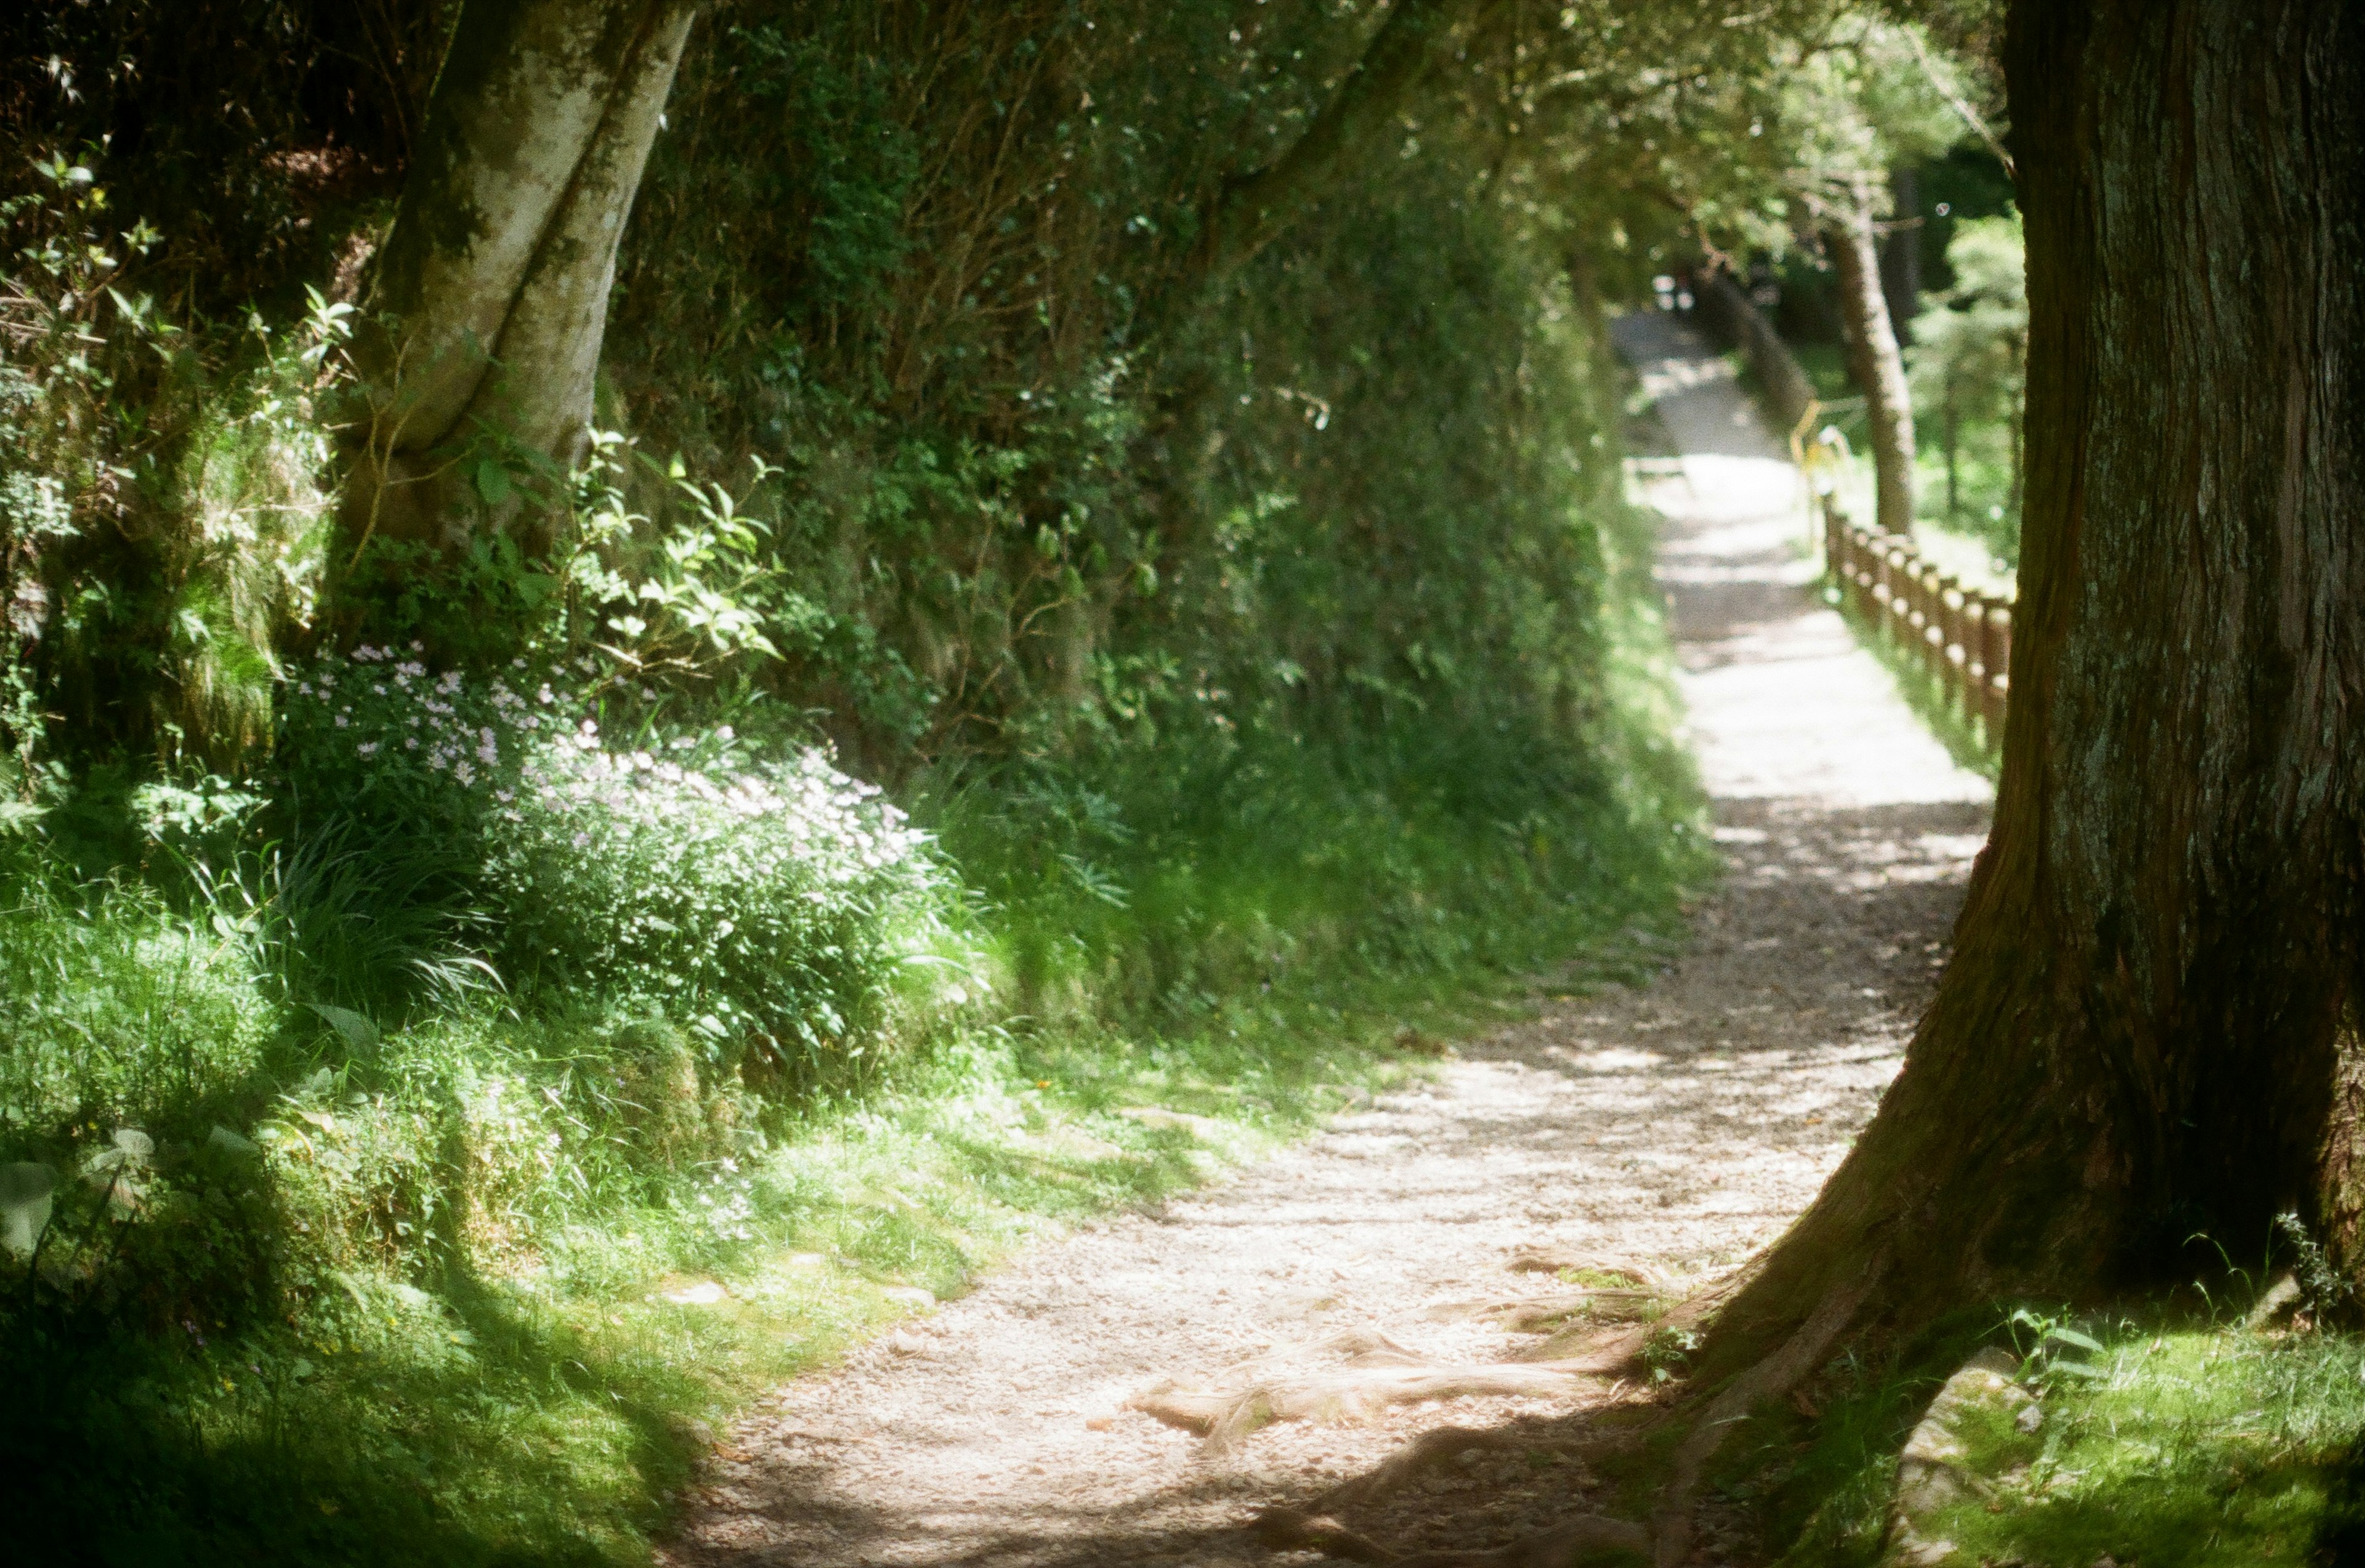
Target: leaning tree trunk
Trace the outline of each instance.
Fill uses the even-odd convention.
[[[1300,136],[1272,162],[1225,183],[1205,207],[1198,236],[1181,277],[1169,291],[1186,310],[1196,309],[1293,224],[1305,208],[1359,165],[1370,160],[1385,137],[1401,132],[1397,122],[1407,100],[1469,9],[1468,0],[1396,0],[1364,50]]]
[[[2079,1295],[2160,1278],[2196,1234],[2255,1257],[2280,1210],[2306,1215],[2353,1265],[2365,1199],[2354,988],[2365,943],[2358,893],[2365,814],[2365,10],[2353,0],[2017,0],[2008,27],[2007,68],[2027,237],[2030,337],[2025,543],[2003,771],[1992,839],[1977,865],[1951,962],[1880,1112],[1836,1175],[1721,1316],[1717,1360],[1728,1363],[1878,1271],[1877,1299],[1907,1326],[1966,1301],[2024,1292]]]
[[[418,148],[379,265],[358,355],[371,398],[345,498],[345,528],[355,554],[374,536],[452,547],[517,510],[512,492],[565,473],[584,453],[616,252],[692,16],[689,0],[466,0],[429,106]]]
[[[1844,197],[1844,207],[1825,229],[1825,241],[1837,273],[1839,301],[1851,371],[1865,395],[1877,482],[1877,521],[1881,530],[1901,533],[1911,532],[1914,510],[1915,431],[1904,362],[1884,291],[1871,182],[1858,175]]]

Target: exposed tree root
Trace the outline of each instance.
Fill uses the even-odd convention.
[[[1283,1507],[1266,1509],[1250,1527],[1260,1541],[1276,1550],[1314,1550],[1339,1559],[1406,1568],[1564,1568],[1574,1555],[1582,1551],[1623,1550],[1636,1552],[1651,1550],[1651,1532],[1641,1524],[1597,1516],[1584,1516],[1502,1547],[1480,1551],[1445,1551],[1399,1554],[1331,1519]]]
[[[1648,1524],[1586,1515],[1498,1549],[1400,1554],[1343,1525],[1334,1512],[1376,1501],[1430,1465],[1475,1449],[1526,1449],[1533,1445],[1514,1434],[1456,1427],[1436,1428],[1404,1446],[1373,1471],[1331,1488],[1304,1508],[1268,1507],[1250,1527],[1259,1540],[1278,1550],[1310,1550],[1345,1560],[1411,1568],[1561,1568],[1580,1551],[1617,1549],[1649,1552],[1656,1568],[1684,1568],[1691,1557],[1693,1503],[1706,1468],[1729,1434],[1758,1403],[1789,1394],[1821,1364],[1887,1271],[1887,1256],[1877,1257],[1852,1285],[1830,1292],[1782,1345],[1723,1385],[1694,1416],[1689,1432],[1676,1450]],[[1404,1365],[1408,1352],[1376,1335],[1339,1337],[1362,1346],[1355,1354],[1369,1355],[1384,1346],[1393,1359],[1381,1372],[1403,1380],[1474,1374],[1456,1393],[1529,1392],[1527,1388],[1498,1389],[1488,1384],[1506,1372],[1525,1371],[1565,1377],[1573,1361],[1440,1369]],[[1261,1384],[1227,1395],[1199,1395],[1221,1403],[1208,1406],[1210,1439],[1236,1427],[1235,1441],[1253,1427],[1240,1422],[1241,1401],[1256,1402],[1267,1418],[1287,1415],[1277,1394],[1293,1400],[1352,1373],[1288,1384]],[[1673,1321],[1698,1322],[1730,1292],[1730,1281],[1648,1327],[1653,1332]],[[1643,1433],[1627,1432],[1584,1448],[1629,1444]],[[1134,1406],[1160,1415],[1144,1395]],[[1605,1346],[1587,1360],[1599,1361],[1614,1348]],[[1386,1385],[1366,1384],[1365,1399]]]
[[[1193,1388],[1170,1379],[1133,1397],[1126,1405],[1166,1423],[1205,1435],[1210,1450],[1220,1452],[1235,1447],[1256,1428],[1277,1420],[1352,1420],[1365,1418],[1390,1406],[1466,1396],[1558,1395],[1566,1392],[1571,1377],[1592,1374],[1593,1368],[1523,1362],[1444,1363],[1433,1361],[1374,1333],[1352,1330],[1300,1351],[1262,1357],[1218,1377],[1213,1387]],[[1344,1364],[1336,1370],[1306,1372],[1294,1370],[1312,1354],[1344,1354]]]
[[[1428,1309],[1424,1316],[1433,1318],[1465,1317],[1492,1319],[1515,1332],[1544,1334],[1574,1322],[1624,1323],[1642,1320],[1663,1297],[1660,1293],[1647,1288],[1595,1288],[1540,1300],[1486,1299],[1443,1304]]]
[[[1692,1503],[1704,1468],[1733,1428],[1760,1401],[1784,1396],[1815,1371],[1885,1272],[1888,1260],[1883,1254],[1851,1285],[1830,1293],[1782,1346],[1729,1382],[1702,1411],[1677,1451],[1653,1517],[1653,1553],[1655,1568],[1682,1568],[1690,1555]]]
[[[1655,1288],[1662,1282],[1656,1275],[1636,1263],[1551,1249],[1527,1249],[1515,1253],[1506,1266],[1513,1272],[1593,1274],[1601,1277],[1621,1280],[1633,1286],[1646,1290]]]
[[[1652,1338],[1666,1331],[1692,1329],[1715,1314],[1751,1275],[1754,1270],[1744,1269],[1691,1294],[1663,1315],[1604,1339],[1595,1324],[1570,1322],[1520,1354],[1520,1360],[1575,1365],[1582,1363],[1600,1372],[1626,1370],[1637,1362]]]

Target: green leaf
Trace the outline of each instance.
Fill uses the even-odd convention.
[[[2068,1345],[2093,1354],[2101,1354],[2104,1347],[2096,1339],[2078,1330],[2056,1325],[2047,1330],[2046,1338],[2050,1340]]]
[[[257,1143],[225,1126],[216,1125],[207,1138],[207,1147],[227,1154],[239,1155],[250,1155],[259,1152],[260,1147]]]
[[[46,1164],[22,1162],[0,1165],[0,1244],[20,1256],[30,1256],[50,1219],[56,1173]]]
[[[508,471],[497,459],[488,458],[479,462],[475,472],[476,487],[486,505],[498,507],[506,504],[512,493],[512,486]]]
[[[382,1035],[374,1022],[363,1014],[344,1008],[320,1003],[308,1003],[308,1007],[332,1028],[352,1049],[358,1051],[369,1050],[379,1043]]]

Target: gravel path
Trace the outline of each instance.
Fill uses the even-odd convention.
[[[1269,1425],[1224,1455],[1122,1405],[1164,1375],[1203,1380],[1244,1359],[1362,1328],[1440,1359],[1496,1360],[1534,1341],[1469,1308],[1566,1294],[1552,1277],[1508,1267],[1528,1248],[1631,1263],[1680,1290],[1766,1244],[1810,1199],[1875,1105],[1928,987],[1987,818],[1988,786],[1950,763],[1835,615],[1808,597],[1797,478],[1714,356],[1677,320],[1646,313],[1619,321],[1616,332],[1681,457],[1638,460],[1638,484],[1665,519],[1659,565],[1680,647],[1681,682],[1729,875],[1697,910],[1692,941],[1654,985],[1575,999],[1461,1049],[1432,1080],[1338,1119],[1320,1136],[1219,1186],[1038,1246],[966,1297],[856,1353],[843,1368],[796,1381],[732,1437],[663,1557],[678,1567],[1274,1563],[1238,1529],[1255,1505],[1309,1497],[1436,1425],[1511,1426],[1538,1434],[1636,1392],[1586,1378],[1549,1397],[1465,1398],[1397,1408],[1363,1422]],[[1448,1466],[1357,1525],[1392,1545],[1488,1545],[1579,1507],[1591,1476],[1537,1450]],[[1336,1364],[1337,1353],[1301,1348],[1298,1365]],[[1711,1530],[1699,1560],[1730,1554]]]

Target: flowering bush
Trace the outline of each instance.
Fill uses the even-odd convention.
[[[355,822],[386,856],[424,841],[464,849],[464,891],[492,926],[492,956],[512,987],[582,1007],[657,1010],[693,1031],[712,1068],[750,1064],[750,1077],[805,1088],[856,1068],[880,1036],[898,977],[937,932],[939,873],[902,814],[811,748],[774,757],[754,755],[728,727],[667,736],[644,721],[635,747],[612,746],[601,733],[602,713],[648,719],[630,690],[589,687],[598,664],[535,670],[521,659],[490,679],[429,670],[416,655],[364,645],[297,672],[286,697],[281,755],[299,809]]]

